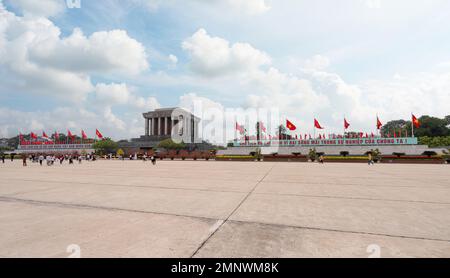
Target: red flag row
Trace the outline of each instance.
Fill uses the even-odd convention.
[[[69,138],[73,141],[74,140],[76,136],[69,130],[67,130],[67,136],[68,140]],[[43,131],[42,134],[41,138],[46,140],[48,141],[52,141],[51,138],[47,135],[45,131]],[[30,134],[30,139],[33,140],[37,140],[40,138],[39,137],[36,133],[32,132]],[[81,129],[81,138],[84,140],[88,139],[88,137],[85,131]],[[104,138],[101,132],[97,129],[96,130],[96,136],[99,140]],[[56,132],[52,135],[54,136],[54,140],[57,141],[59,140],[59,134],[60,133]],[[24,137],[21,133],[20,136],[19,134],[20,142],[25,142]]]
[[[297,126],[291,121],[287,119],[286,120],[286,128],[290,130],[290,131],[294,131],[297,130]],[[414,127],[419,128],[420,126],[420,122],[416,116],[412,114],[412,123]],[[246,130],[243,125],[239,125],[236,121],[236,130],[240,132],[240,135],[245,134]],[[377,130],[381,130],[383,124],[377,114],[376,122],[376,126]],[[314,120],[314,128],[317,129],[324,129],[324,128],[315,117]],[[347,130],[350,126],[350,124],[348,120],[344,117],[344,130]],[[266,128],[265,128],[263,123],[259,122],[260,129],[266,132]],[[368,133],[366,137],[369,137]],[[305,137],[306,139],[306,134]]]

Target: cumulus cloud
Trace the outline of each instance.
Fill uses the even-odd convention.
[[[363,0],[367,7],[371,9],[377,9],[381,8],[381,0]]]
[[[199,74],[212,77],[217,76],[244,72],[258,69],[260,66],[270,64],[271,60],[267,54],[253,47],[247,43],[235,43],[231,45],[228,41],[222,38],[209,36],[205,29],[199,29],[196,33],[182,43],[182,48],[188,52],[191,58],[191,67],[193,71]]]
[[[12,109],[1,106],[0,111],[6,115],[0,119],[0,137],[16,135],[19,130],[25,132],[42,129],[63,131],[67,128],[93,130],[100,128],[115,138],[121,137],[128,138],[139,134],[127,134],[130,130],[137,133],[142,125],[138,125],[140,113],[129,114],[117,113],[114,106],[119,106],[136,109],[153,109],[160,106],[158,101],[153,97],[143,97],[138,95],[124,83],[92,84],[91,75],[111,77],[110,73],[131,75],[139,73],[149,67],[144,47],[137,41],[129,37],[125,31],[119,30],[95,32],[89,36],[85,36],[78,28],[69,36],[62,39],[60,29],[48,19],[35,13],[31,16],[18,16],[8,11],[0,2],[0,74],[2,81],[0,85],[0,94],[22,94],[32,98],[32,94],[47,97],[58,103],[60,99],[72,102],[72,107],[58,107],[54,109],[42,111],[33,107],[30,112],[25,109]]]
[[[206,51],[210,57],[215,57],[214,63],[204,67],[210,70],[215,69],[216,76],[227,76],[227,91],[239,90],[241,98],[245,100],[245,107],[262,108],[277,107],[282,115],[294,120],[302,131],[313,132],[313,120],[315,116],[327,127],[326,132],[342,132],[342,122],[345,115],[352,123],[352,128],[359,130],[374,131],[376,114],[385,119],[408,118],[411,112],[440,116],[444,116],[449,113],[447,104],[450,100],[450,75],[445,71],[440,73],[411,75],[401,74],[390,80],[375,80],[353,84],[348,82],[338,74],[327,70],[330,63],[328,57],[317,55],[306,60],[296,74],[290,74],[273,67],[265,68],[258,66],[242,68],[240,75],[229,76],[229,73],[217,65],[226,65],[230,58],[226,51],[228,43],[225,39],[214,37],[215,46]],[[193,55],[191,63],[197,63],[200,55]],[[200,34],[205,37],[206,32]],[[216,82],[210,78],[210,82]],[[217,57],[226,57],[221,59]]]
[[[128,74],[136,74],[148,68],[148,63],[144,47],[137,41],[129,37],[125,31],[117,30],[106,32],[96,32],[88,37],[84,36],[80,29],[76,29],[68,38],[61,38],[61,30],[48,19],[43,17],[20,17],[8,11],[0,5],[0,71],[5,81],[0,84],[0,92],[14,91],[52,96],[76,102],[84,101],[88,94],[93,91],[95,86],[91,82],[90,73],[105,74],[113,72]]]
[[[311,58],[306,60],[303,66],[307,69],[322,70],[326,69],[330,64],[330,62],[329,58],[321,55],[316,55]]]
[[[243,12],[250,15],[256,15],[265,13],[270,10],[271,7],[267,4],[265,0],[227,0],[228,5],[232,7],[235,11],[238,11]]]
[[[65,0],[41,0],[37,1],[31,0],[9,0],[12,6],[16,8],[21,11],[24,15],[33,16],[42,16],[47,17],[56,15],[64,11],[65,7]]]
[[[95,91],[97,100],[97,105],[102,106],[110,107],[116,105],[127,105],[131,107],[142,109],[150,110],[160,108],[160,104],[156,98],[152,97],[145,98],[140,96],[135,95],[125,83],[119,83],[121,84],[114,83],[108,84],[100,83],[96,85]]]
[[[129,37],[126,31],[122,30],[118,30],[95,32],[87,38],[80,29],[76,28],[71,35],[61,40],[59,32],[53,32],[53,36],[48,37],[44,40],[33,41],[33,47],[29,50],[30,60],[36,63],[59,69],[78,72],[99,72],[101,73],[117,71],[121,73],[132,74],[137,74],[147,69],[149,66],[144,46],[137,41]]]
[[[140,5],[146,8],[148,11],[153,12],[157,11],[162,5],[178,6],[182,5],[188,5],[197,4],[205,6],[208,5],[214,9],[223,11],[224,9],[232,11],[235,14],[240,14],[252,16],[259,15],[263,14],[267,12],[271,9],[270,5],[267,2],[267,0],[207,0],[209,1],[200,0],[184,1],[187,3],[180,3],[180,1],[174,0],[133,0],[132,2]],[[183,6],[184,10],[187,6]]]

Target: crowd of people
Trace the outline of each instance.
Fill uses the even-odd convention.
[[[92,154],[81,155],[75,154],[61,154],[57,155],[53,154],[46,154],[42,153],[40,154],[26,154],[18,155],[10,154],[9,157],[12,163],[16,157],[20,157],[24,166],[28,166],[27,162],[35,163],[39,163],[40,166],[46,165],[51,166],[58,162],[61,166],[64,162],[68,162],[69,165],[78,162],[78,164],[81,164],[83,160],[88,161],[96,161],[97,159],[96,155],[92,153]],[[137,160],[142,159],[144,162],[150,160],[154,166],[157,160],[155,156],[147,156],[147,154],[138,157],[136,153],[135,155],[129,155],[129,160]],[[104,159],[108,160],[112,160],[114,158],[112,154],[104,155]],[[6,159],[6,155],[1,153],[0,158],[1,162],[4,164]],[[118,159],[121,160],[125,160],[125,156],[119,156]]]
[[[69,165],[74,164],[75,161],[81,164],[83,160],[90,161],[95,161],[96,159],[95,155],[91,154],[84,155],[70,154],[61,155],[49,154],[31,154],[29,155],[23,154],[22,157],[23,166],[27,166],[27,161],[30,161],[32,163],[39,163],[40,167],[44,165],[44,162],[48,166],[52,166],[56,163],[59,163],[61,165],[66,161]],[[10,158],[13,160],[13,157]]]

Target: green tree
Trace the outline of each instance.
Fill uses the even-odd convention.
[[[158,144],[158,148],[163,148],[167,150],[178,150],[183,149],[186,147],[184,142],[179,143],[175,143],[172,139],[169,138],[162,141]]]
[[[427,145],[430,147],[446,147],[450,146],[450,136],[435,137],[431,137],[425,136],[419,138],[419,144],[426,145]]]
[[[118,148],[118,144],[109,138],[107,138],[104,140],[98,141],[93,144],[93,147],[97,154],[102,155],[108,154],[111,153],[115,153]]]
[[[449,123],[448,122],[448,118],[441,119],[439,118],[427,116],[423,116],[419,119],[420,123],[420,127],[416,129],[415,130],[414,132],[417,137],[428,136],[432,137],[441,136],[450,136],[450,128],[448,127]]]
[[[450,126],[450,115],[448,115],[444,118],[447,124],[447,126]]]
[[[427,116],[426,115],[419,118],[420,126],[419,128],[414,128],[414,135],[417,137],[429,137],[450,136],[450,127],[449,129],[450,121],[450,116],[446,116],[445,118],[441,119],[440,118]],[[386,135],[391,134],[395,131],[397,135],[400,131],[402,135],[408,134],[410,136],[412,133],[412,125],[411,121],[399,120],[395,120],[387,123],[382,127],[382,134]]]

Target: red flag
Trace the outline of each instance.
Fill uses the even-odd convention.
[[[320,124],[317,119],[314,119],[314,124],[315,128],[320,129],[324,129]]]
[[[87,139],[88,138],[85,132],[83,131],[85,130],[81,130],[82,139]]]
[[[55,141],[58,140],[59,140],[59,136],[58,132],[55,132],[54,138],[55,136]]]
[[[300,133],[299,138],[301,141],[302,139],[302,135]]]
[[[48,138],[47,134],[43,131],[42,137],[48,139]]]
[[[347,122],[346,118],[344,118],[344,129],[348,129],[350,125],[348,121]]]
[[[237,131],[239,131],[240,134],[244,134],[245,132],[245,131],[244,127],[240,125],[236,122],[236,127],[235,127]],[[102,138],[102,136],[98,136],[99,134],[101,135],[99,131],[97,129],[96,133],[99,138]]]
[[[416,115],[412,115],[412,122],[414,126],[414,127],[419,128],[420,126],[420,121],[414,116]]]
[[[96,135],[99,139],[103,139],[103,136],[97,128],[96,130]]]
[[[259,126],[260,130],[266,133],[267,132],[266,127],[265,127],[263,122],[259,122]]]
[[[288,120],[286,120],[286,126],[289,130],[294,131],[296,130],[296,126],[291,122]]]
[[[68,130],[68,135],[67,136],[71,138],[73,138],[74,137],[70,130]]]
[[[377,129],[380,130],[383,125],[379,118],[378,117],[377,115]]]
[[[31,132],[30,137],[33,139],[38,139],[38,137],[35,133]]]
[[[322,139],[322,135],[320,133],[319,135],[319,139]]]

